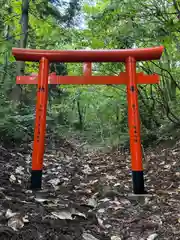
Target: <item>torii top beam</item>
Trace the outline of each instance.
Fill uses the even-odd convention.
[[[34,49],[14,48],[13,47],[12,52],[17,61],[25,61],[38,62],[43,57],[49,60],[49,62],[125,62],[126,60],[129,56],[133,57],[136,61],[140,61],[155,60],[160,59],[161,56],[164,49],[163,45],[158,47],[148,48],[126,49],[118,50],[120,49],[114,50],[61,50],[63,51],[57,50],[44,50]]]

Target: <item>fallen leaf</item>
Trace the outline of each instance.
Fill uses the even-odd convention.
[[[99,240],[96,238],[92,235],[87,233],[83,233],[82,237],[83,237],[84,240]]]
[[[104,198],[99,200],[101,202],[107,202],[111,200],[108,198]]]
[[[148,236],[147,240],[155,240],[158,236],[158,234],[154,233],[155,234],[150,234],[152,235]]]
[[[18,212],[14,212],[14,214],[11,209],[8,209],[6,212],[5,217],[8,219],[18,214],[16,213]]]
[[[28,216],[26,214],[22,219],[24,223],[28,223],[29,221]]]
[[[97,202],[94,198],[90,198],[87,203],[87,205],[95,208],[97,206]]]
[[[23,175],[24,174],[23,169],[24,171],[24,167],[20,166],[15,169],[15,173],[18,174]]]
[[[116,180],[117,178],[117,177],[110,175],[106,175],[106,178],[109,180]]]
[[[41,198],[35,198],[35,202],[36,201],[41,203],[49,201],[47,200],[49,199]]]
[[[110,224],[106,224],[105,227],[106,228],[108,229],[112,227]]]
[[[105,209],[101,208],[97,211],[100,213],[104,213],[105,211]]]
[[[92,170],[87,163],[85,166],[84,164],[84,169],[81,171],[86,174],[90,174],[92,171]]]
[[[74,215],[86,218],[86,215],[85,214],[75,210],[76,209],[71,209],[71,214]]]
[[[120,240],[122,239],[118,236],[113,236],[112,235],[111,240]]]
[[[48,182],[54,186],[56,186],[62,181],[60,179],[56,178],[54,179],[52,179],[48,181]]]
[[[103,228],[105,228],[105,226],[103,224],[103,220],[102,220],[99,218],[97,218],[99,226]]]
[[[65,211],[53,212],[52,211],[52,215],[53,215],[60,219],[66,219],[73,220],[72,215],[72,213],[68,211],[67,211],[63,210]]]
[[[8,220],[8,226],[10,227],[15,231],[17,231],[24,227],[24,224],[23,219],[20,215],[16,215],[14,216]]]
[[[12,174],[9,179],[11,181],[9,182],[13,182],[12,183],[16,181],[16,177]]]

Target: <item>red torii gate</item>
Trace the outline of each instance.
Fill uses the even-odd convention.
[[[157,74],[149,75],[145,75],[142,73],[136,73],[136,61],[144,61],[161,59],[160,58],[163,52],[163,46],[158,47],[137,49],[109,50],[70,50],[66,51],[27,49],[17,48],[13,48],[12,52],[17,61],[25,61],[38,62],[40,63],[38,76],[17,76],[16,83],[19,84],[38,84],[37,92],[36,113],[34,136],[34,142],[32,158],[31,189],[41,189],[44,148],[45,133],[46,127],[46,117],[48,93],[48,84],[123,84],[127,85],[128,117],[130,141],[131,160],[132,168],[133,190],[135,194],[145,194],[144,184],[141,143],[140,134],[140,121],[138,103],[137,84],[155,84],[159,82],[159,77]],[[54,73],[49,75],[49,62],[80,62],[84,63],[83,76],[58,76]],[[124,62],[126,67],[126,71],[119,74],[119,76],[92,76],[92,70],[91,63],[94,62]]]

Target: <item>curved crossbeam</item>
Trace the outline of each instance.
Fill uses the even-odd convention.
[[[160,58],[162,54],[164,47],[160,46],[161,47],[145,48],[130,49],[114,50],[64,50],[60,51],[56,50],[43,50],[33,49],[13,48],[12,51],[13,55],[15,56],[16,60],[21,61],[28,61],[35,62],[40,61],[42,57],[48,58],[49,62],[125,62],[126,60],[129,56],[133,57],[136,61],[140,61],[155,60]]]

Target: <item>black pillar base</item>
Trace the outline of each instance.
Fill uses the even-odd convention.
[[[143,171],[132,171],[133,188],[134,195],[135,194],[145,194],[147,193],[144,188],[144,180]]]
[[[33,190],[39,190],[41,189],[42,181],[42,170],[32,170],[31,175],[31,183],[30,188]]]

